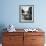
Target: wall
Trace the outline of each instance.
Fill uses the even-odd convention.
[[[0,22],[0,26],[2,24],[6,26],[10,24],[12,24],[17,28],[23,28],[36,27],[40,27],[38,26],[45,27],[46,29],[46,21],[45,23],[46,17],[46,12],[45,14],[46,10],[46,4],[45,6],[46,2],[46,1],[42,0],[43,1],[39,0],[27,0],[29,1],[25,0],[1,0],[1,9]],[[19,20],[19,5],[34,5],[34,23],[20,23]]]

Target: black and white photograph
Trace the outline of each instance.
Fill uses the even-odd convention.
[[[19,8],[19,21],[22,22],[26,22],[26,23],[30,22],[34,22],[34,5],[20,5]]]

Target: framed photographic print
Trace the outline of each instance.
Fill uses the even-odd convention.
[[[22,22],[26,23],[33,22],[34,22],[34,5],[19,5],[19,21]]]

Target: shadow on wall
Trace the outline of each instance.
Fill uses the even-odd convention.
[[[2,43],[2,40],[3,32],[7,31],[3,29],[6,28],[4,24],[0,24],[0,43]]]

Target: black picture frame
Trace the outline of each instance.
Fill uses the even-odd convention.
[[[19,5],[19,22],[26,23],[30,23],[34,22],[34,5]]]

